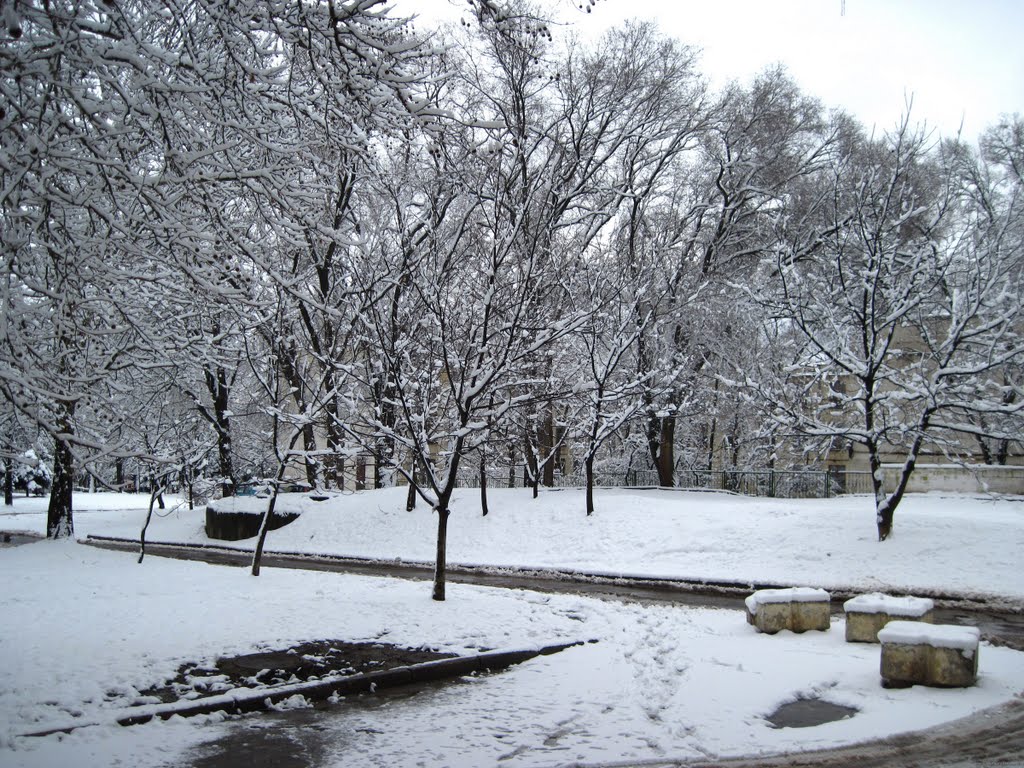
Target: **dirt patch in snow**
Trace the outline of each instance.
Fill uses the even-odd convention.
[[[238,688],[249,688],[317,680],[324,678],[383,670],[451,657],[455,654],[437,652],[428,648],[407,648],[381,643],[357,643],[335,640],[321,640],[299,644],[282,650],[272,649],[246,655],[218,658],[211,667],[189,662],[180,666],[174,679],[139,693],[150,701],[170,702],[221,693]]]

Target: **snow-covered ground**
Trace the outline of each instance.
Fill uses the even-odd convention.
[[[446,603],[431,602],[425,583],[266,568],[257,580],[242,569],[149,558],[140,566],[132,556],[65,542],[42,542],[0,551],[0,765],[187,765],[186,752],[221,737],[238,724],[210,716],[127,728],[110,725],[116,711],[133,703],[139,690],[172,676],[180,664],[316,639],[371,640],[465,652],[486,648],[520,648],[562,641],[598,640],[494,674],[376,708],[338,709],[317,719],[326,765],[529,766],[770,753],[838,745],[939,724],[1010,699],[1024,690],[1024,653],[983,645],[978,686],[964,690],[884,690],[878,681],[879,648],[844,643],[841,620],[827,633],[758,635],[739,611],[631,605],[588,598],[450,584]],[[876,543],[870,501],[864,497],[811,501],[751,499],[721,494],[644,491],[601,491],[596,515],[586,518],[580,491],[550,492],[533,501],[526,490],[491,491],[489,516],[480,517],[474,490],[457,496],[449,531],[450,562],[574,569],[592,572],[788,583],[810,586],[999,595],[1024,603],[1024,503],[986,498],[913,496],[897,512],[894,540]],[[269,535],[267,549],[430,561],[435,520],[425,507],[406,513],[400,490],[348,494],[327,502],[289,500],[303,507],[301,519]],[[76,533],[137,536],[147,500],[142,496],[76,495]],[[811,694],[860,710],[850,719],[812,728],[774,730],[765,719],[778,705]],[[151,541],[203,541],[202,512],[173,509],[152,523]],[[17,499],[13,514],[0,514],[0,530],[42,530],[46,500]],[[100,723],[65,736],[22,738],[23,734],[75,722]]]

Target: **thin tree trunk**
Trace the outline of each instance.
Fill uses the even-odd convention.
[[[274,512],[277,498],[280,477],[284,474],[280,471],[278,478],[273,485],[268,503],[261,520],[257,542],[252,561],[251,575],[255,576],[259,576],[260,572],[261,560],[267,534],[269,527],[269,521]]]
[[[585,459],[586,493],[586,515],[591,516],[594,510],[594,496],[593,492],[594,480],[593,470],[594,460],[594,454],[589,452]]]
[[[416,468],[416,459],[413,457],[410,468],[408,479],[408,487],[406,503],[406,511],[412,511],[415,509],[417,501]]]
[[[296,343],[293,338],[289,343],[280,342],[277,357],[277,361],[280,369],[291,390],[292,397],[298,414],[306,414],[308,410],[305,394],[305,383],[300,373],[297,361],[298,355]],[[315,433],[313,423],[306,423],[302,428],[302,435],[304,451],[304,461],[306,481],[312,489],[320,487],[318,462],[313,456],[317,450]]]
[[[1010,441],[1006,439],[1000,439],[998,443],[998,447],[996,455],[996,463],[1000,466],[1005,466],[1009,457]]]
[[[302,433],[304,452],[304,461],[306,481],[311,488],[320,488],[319,469],[318,461],[310,455],[317,450],[315,434],[314,428],[312,424],[305,424],[302,429]]]
[[[271,517],[275,509],[280,485],[286,471],[288,453],[279,460],[278,471],[271,489],[271,493],[267,506],[261,519],[257,542],[253,557],[251,575],[259,576],[262,555]],[[290,442],[288,451],[291,451],[299,435],[295,434]],[[275,445],[277,440],[277,426],[275,423],[274,435]]]
[[[528,484],[533,490],[533,498],[537,498],[538,494],[539,468],[537,451],[535,449],[534,444],[530,437],[529,429],[524,431],[524,456],[525,460],[524,469],[524,483]]]
[[[539,449],[539,455],[543,461],[541,472],[543,485],[549,488],[554,487],[554,477],[555,463],[554,459],[555,441],[553,415],[549,407],[545,414]]]
[[[450,513],[449,505],[456,486],[457,477],[464,447],[464,438],[458,437],[452,448],[452,456],[448,468],[448,473],[443,487],[439,489],[434,485],[434,490],[439,490],[434,508],[438,516],[437,541],[434,580],[432,598],[438,601],[445,601],[446,571],[446,558],[447,526]]]
[[[327,440],[329,453],[327,478],[328,486],[342,491],[345,486],[345,459],[342,452],[344,447],[345,439],[344,431],[341,427],[341,405],[339,397],[336,392],[329,398],[328,409]],[[334,390],[334,375],[326,375],[325,384],[329,390]]]
[[[384,487],[386,476],[384,472],[386,468],[391,470],[392,478],[395,453],[395,441],[389,437],[378,438],[375,444],[374,465],[374,488],[379,489]],[[381,405],[381,420],[388,428],[393,429],[396,421],[393,405],[386,399]],[[388,482],[389,486],[395,484],[393,479]]]
[[[480,451],[479,476],[480,486],[480,492],[482,516],[487,516],[488,512],[487,486],[486,463],[486,458],[483,446],[481,446]]]
[[[436,601],[444,601],[446,584],[446,540],[448,519],[450,512],[447,508],[439,505],[434,509],[438,516],[437,541],[435,568],[432,599]]]
[[[288,460],[291,455],[295,445],[301,435],[301,430],[293,433],[284,454],[278,453],[278,469],[271,489],[271,493],[267,506],[261,519],[257,543],[253,556],[251,574],[258,577],[260,573],[261,560],[270,520],[274,512],[280,487],[288,466]],[[279,443],[279,423],[276,415],[273,421],[272,439],[276,450]]]
[[[13,496],[13,466],[11,457],[6,457],[4,463],[4,502],[5,506],[13,506],[14,501]]]
[[[158,498],[162,498],[162,490],[154,481],[150,496],[146,519],[140,533],[140,551],[137,563],[141,564],[145,556],[145,543],[147,530],[152,518],[154,503]],[[162,502],[159,508],[163,508]]]
[[[705,469],[709,472],[714,471],[714,462],[715,446],[717,438],[717,418],[713,417],[710,423],[708,434],[708,446],[706,464]]]

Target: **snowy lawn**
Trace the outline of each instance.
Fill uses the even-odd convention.
[[[739,611],[628,605],[588,598],[450,585],[448,602],[434,603],[425,583],[272,569],[255,580],[242,569],[149,558],[140,567],[133,555],[102,551],[69,542],[42,542],[0,551],[0,764],[7,766],[182,764],[186,750],[224,735],[233,724],[212,716],[125,728],[109,725],[116,711],[135,702],[139,690],[173,676],[179,664],[317,639],[375,640],[461,652],[593,639],[599,641],[379,709],[345,710],[320,718],[330,765],[524,766],[767,753],[835,745],[938,724],[1002,702],[1024,691],[1024,654],[982,644],[978,686],[967,690],[881,689],[878,646],[846,644],[841,620],[827,633],[758,635]],[[872,540],[873,517],[866,498],[810,502],[752,500],[718,494],[610,491],[599,494],[597,515],[586,520],[578,491],[547,493],[534,503],[524,491],[493,492],[491,516],[479,518],[472,491],[459,496],[450,528],[452,561],[581,569],[596,571],[906,589],[914,585],[947,591],[1024,596],[1019,560],[1023,508],[1015,502],[914,496],[897,512],[896,540],[879,545]],[[434,522],[426,509],[406,514],[398,492],[385,490],[308,503],[301,519],[269,536],[268,548],[429,561]],[[143,497],[77,496],[76,533],[137,535]],[[807,729],[772,729],[764,718],[782,703],[813,694],[861,710],[851,719]],[[154,524],[152,539],[201,540],[201,513],[172,512]],[[43,502],[19,499],[13,515],[0,516],[0,530],[40,529]],[[106,723],[61,737],[21,738],[21,734],[75,722]]]
[[[1008,499],[950,495],[909,495],[897,510],[892,540],[877,543],[872,501],[863,495],[824,500],[760,499],[720,493],[664,491],[598,490],[595,515],[586,518],[582,490],[545,491],[534,501],[528,489],[491,490],[488,517],[480,516],[478,490],[457,490],[448,529],[449,563],[579,570],[586,573],[769,583],[862,591],[936,590],[966,596],[999,596],[1024,607],[1024,498]],[[300,495],[283,496],[278,508],[302,511],[300,519],[268,535],[267,549],[433,563],[436,519],[421,501],[415,511],[406,513],[404,488],[341,495],[319,503]],[[76,495],[76,535],[98,534],[138,538],[147,497],[112,494]],[[154,519],[148,537],[149,541],[206,542],[203,509],[170,511]],[[0,529],[45,530],[45,499],[17,499],[13,516],[0,515]],[[266,501],[246,496],[223,504],[258,510]],[[252,550],[253,539],[224,545]]]

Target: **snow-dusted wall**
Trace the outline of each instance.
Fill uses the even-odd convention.
[[[947,491],[968,493],[985,492],[1016,494],[1024,494],[1024,467],[1014,466],[971,465],[965,466],[951,465],[926,464],[917,466],[909,482],[907,492]],[[894,488],[901,469],[899,465],[892,464],[884,466],[886,487],[889,491]]]

